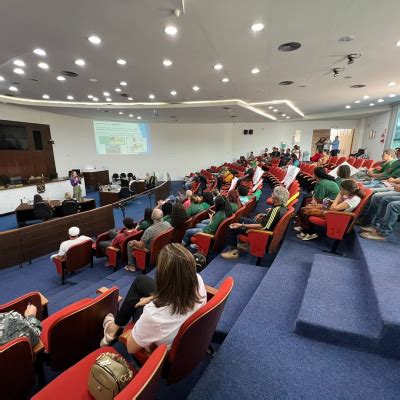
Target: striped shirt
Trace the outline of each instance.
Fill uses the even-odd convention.
[[[269,209],[266,214],[262,214],[262,216],[256,221],[259,223],[263,226],[263,230],[273,231],[276,225],[283,215],[287,212],[287,208],[282,206],[276,206],[274,207]]]

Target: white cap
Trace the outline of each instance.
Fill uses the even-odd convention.
[[[70,228],[69,228],[68,232],[69,236],[74,237],[79,236],[80,232],[80,229],[77,227],[72,227]]]

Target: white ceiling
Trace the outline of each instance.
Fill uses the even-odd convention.
[[[395,42],[400,39],[398,20],[400,13],[400,1],[392,0],[279,0],[185,0],[185,14],[177,18],[172,11],[183,6],[181,0],[71,0],[67,1],[41,0],[3,0],[0,17],[0,75],[6,79],[0,83],[0,101],[40,107],[59,113],[95,118],[130,119],[128,114],[140,115],[144,121],[171,122],[251,122],[270,121],[270,116],[287,121],[282,112],[293,119],[330,115],[348,117],[377,111],[378,106],[386,106],[400,98],[400,47],[395,47]],[[296,52],[284,53],[278,51],[279,44],[292,41],[303,43]],[[24,77],[13,73],[15,59],[22,59],[26,64]],[[60,82],[56,78],[62,70],[76,71],[80,76]],[[170,23],[178,27],[178,34],[173,38],[166,35],[163,30]],[[361,53],[361,58],[351,65],[347,65],[346,54]],[[100,36],[103,42],[96,47],[86,39],[93,34]],[[8,98],[9,88],[15,82],[20,90],[15,98]],[[261,22],[266,26],[261,32],[253,33],[250,28],[254,22]],[[33,48],[44,48],[48,55],[43,58],[33,54]],[[346,68],[337,78],[333,78],[331,70],[336,67]],[[134,98],[129,101],[113,90],[117,87]],[[104,90],[110,92],[114,105],[105,104]],[[353,35],[355,40],[345,43],[339,42],[339,37]],[[87,61],[83,68],[73,64],[78,57]],[[47,62],[51,68],[46,71],[36,65],[41,61]],[[167,69],[161,62],[167,57],[174,64]],[[282,101],[275,104],[277,114],[268,109],[268,103]],[[218,62],[225,67],[219,73],[212,68]],[[128,63],[123,67],[116,63],[117,58],[124,58]],[[294,80],[291,86],[280,86],[279,81]],[[366,84],[364,89],[350,89],[352,84]],[[86,97],[90,94],[100,99],[96,104]],[[261,72],[255,76],[249,72],[256,66]],[[149,104],[151,92],[156,95],[155,104]],[[387,87],[390,81],[399,82],[396,87]],[[42,100],[43,93],[50,96],[50,102]],[[223,84],[220,79],[229,76],[230,82]],[[74,95],[74,102],[68,102],[67,95]],[[191,89],[194,85],[201,87],[197,93]],[[119,81],[127,81],[127,87],[120,86]],[[169,94],[174,89],[178,94],[174,97]],[[378,98],[385,99],[383,103],[375,103]],[[391,92],[399,97],[387,98]],[[369,95],[371,99],[363,100],[363,95]],[[346,104],[353,106],[348,110],[344,109]],[[94,77],[98,82],[89,82]],[[204,103],[186,104],[199,101]]]

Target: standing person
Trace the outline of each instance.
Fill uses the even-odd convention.
[[[301,152],[300,147],[299,145],[295,145],[293,149],[293,152],[292,153],[296,155],[298,160],[300,161],[301,159]]]
[[[79,203],[82,199],[81,179],[79,176],[76,171],[72,171],[70,179],[70,182],[73,188],[73,196]]]
[[[323,146],[324,153],[325,152],[329,153],[328,154],[329,156],[332,142],[331,141],[329,137],[325,142]]]
[[[324,144],[326,140],[326,138],[325,137],[321,137],[316,143],[316,148],[317,152],[322,152],[322,151],[324,148]]]
[[[337,156],[339,154],[340,150],[340,145],[339,136],[335,136],[335,138],[332,142],[331,152],[331,156]]]

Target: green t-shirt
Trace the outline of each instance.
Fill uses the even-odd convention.
[[[186,209],[186,213],[188,217],[194,216],[200,212],[204,211],[204,209],[202,203],[191,203],[191,205]]]
[[[203,208],[203,210],[207,210],[211,207],[210,204],[209,204],[206,202],[202,202],[201,205]]]
[[[163,221],[166,222],[171,223],[171,215],[168,215],[163,217]]]
[[[387,178],[391,176],[392,167],[393,163],[397,163],[398,160],[391,160],[393,161],[389,161],[382,164],[381,167],[380,171],[376,169],[373,169],[373,173],[376,174],[383,174],[383,176],[378,178],[379,179],[383,179]]]
[[[232,203],[230,203],[232,210],[232,212],[235,213],[239,208],[237,204],[235,203],[230,202]]]
[[[210,224],[203,228],[203,232],[205,233],[214,235],[218,228],[218,227],[222,221],[226,219],[226,215],[224,211],[219,211],[215,213]]]
[[[339,189],[341,184],[345,179],[338,177],[335,179],[335,181],[339,187]]]
[[[386,169],[386,173],[388,178],[390,177],[395,178],[399,178],[400,176],[400,160],[395,160],[391,163],[390,168]]]
[[[145,220],[144,220],[139,224],[138,228],[139,230],[144,231],[149,227],[151,226],[151,223],[149,221]]]
[[[314,192],[314,198],[321,201],[325,198],[328,197],[332,200],[334,200],[337,196],[339,192],[339,188],[338,184],[334,181],[333,181],[326,179],[322,179],[315,185]]]

